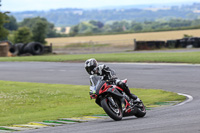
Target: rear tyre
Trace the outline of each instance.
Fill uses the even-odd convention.
[[[146,115],[146,110],[144,105],[142,101],[141,104],[140,102],[137,106],[137,113],[134,115],[139,118],[146,116],[144,115]]]
[[[116,99],[113,98],[114,103],[115,101],[115,106],[113,106],[113,104],[107,99],[109,98],[105,98],[101,101],[101,105],[104,110],[108,115],[109,116],[114,120],[117,121],[121,120],[123,115],[122,114],[122,109],[119,103]]]

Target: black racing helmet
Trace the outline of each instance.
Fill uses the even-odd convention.
[[[92,58],[85,61],[85,68],[88,73],[88,74],[92,75],[92,70],[93,72],[94,68],[96,68],[98,64],[96,60],[97,59]]]

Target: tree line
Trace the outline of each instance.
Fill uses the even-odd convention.
[[[0,41],[4,40],[8,40],[14,43],[28,43],[32,41],[39,42],[44,44],[46,43],[45,38],[48,37],[60,37],[64,35],[57,33],[56,34],[56,30],[54,28],[54,24],[51,23],[46,20],[46,18],[37,17],[33,18],[26,18],[21,22],[17,22],[15,17],[14,16],[10,16],[6,13],[4,13],[0,12]]]
[[[26,18],[21,22],[17,22],[15,17],[13,16],[9,16],[5,13],[0,13],[0,40],[3,40],[7,39],[14,43],[27,43],[31,41],[41,42],[41,43],[45,44],[45,38],[57,37],[61,37],[82,36],[87,35],[110,34],[132,33],[145,32],[166,31],[175,30],[196,29],[200,28],[200,19],[191,20],[179,19],[172,19],[167,21],[167,20],[162,19],[155,21],[146,21],[142,22],[122,20],[123,21],[117,21],[106,23],[104,23],[100,21],[95,20],[85,21],[71,27],[70,33],[68,35],[64,34],[56,33],[55,27],[53,23],[48,22],[46,18],[37,17],[33,18]]]
[[[135,22],[137,21],[124,21],[126,20],[121,21],[117,21],[110,23],[105,24],[99,21],[95,21],[93,20],[85,22],[82,22],[77,25],[71,27],[70,36],[84,35],[103,34],[110,34],[129,33],[147,32],[164,31],[176,30],[195,29],[199,29],[200,27],[200,19],[191,20],[179,19],[172,19],[168,21],[165,20],[153,21]]]

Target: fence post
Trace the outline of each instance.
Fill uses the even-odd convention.
[[[53,45],[54,44],[50,43],[50,51],[49,51],[51,54],[53,50],[52,49]]]
[[[135,38],[133,40],[133,51],[135,51],[137,46],[137,42]]]

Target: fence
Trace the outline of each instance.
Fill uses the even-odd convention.
[[[200,38],[198,37],[189,37],[191,38],[186,38],[174,40],[167,40],[166,42],[164,41],[136,41],[135,39],[135,50],[150,50],[154,49],[169,48],[182,48],[191,47],[189,48],[193,47],[196,48],[200,47]]]
[[[139,50],[149,50],[165,48],[180,48],[178,47],[184,48],[190,45],[194,47],[200,47],[200,38],[196,37],[191,37],[193,38],[186,38],[174,40],[160,41],[161,40],[153,41],[137,41],[134,39],[122,40],[118,40],[98,41],[82,41],[70,42],[56,43],[52,44],[53,53],[54,52],[60,54],[71,54],[90,53],[108,53],[121,52]]]
[[[52,48],[52,44],[51,42],[50,46],[44,46],[44,54],[52,53],[53,52]]]
[[[135,49],[136,50],[147,50],[160,49],[164,47],[165,47],[165,41],[135,41],[136,46]]]

